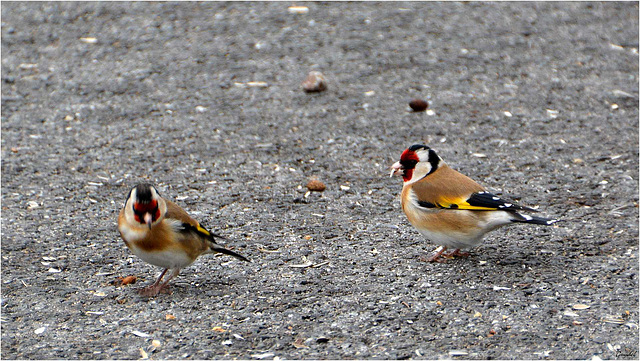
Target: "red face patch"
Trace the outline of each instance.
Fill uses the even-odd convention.
[[[144,215],[148,213],[152,215],[152,221],[155,222],[160,216],[160,211],[158,207],[158,203],[155,199],[148,203],[134,203],[133,208],[135,219],[138,223],[145,224]]]
[[[419,162],[419,159],[416,152],[407,148],[402,154],[400,158],[400,163],[403,168],[403,179],[405,182],[410,180],[412,178],[415,165]]]
[[[404,167],[405,163],[413,163],[414,167],[419,160],[419,159],[416,152],[412,150],[408,149],[406,149],[402,154],[400,158],[400,162]]]

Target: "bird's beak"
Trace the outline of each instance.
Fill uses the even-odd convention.
[[[150,214],[152,213],[145,213],[144,218],[145,223],[148,225],[148,226],[150,230],[152,226],[153,216]]]
[[[399,161],[395,163],[391,166],[390,178],[391,177],[396,173],[402,170],[403,168]]]

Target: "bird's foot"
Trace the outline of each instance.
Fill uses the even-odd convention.
[[[160,293],[165,293],[170,294],[172,293],[170,289],[169,290],[169,285],[163,283],[161,284],[155,284],[139,289],[138,292],[141,296],[148,297],[153,297],[159,294]]]
[[[432,256],[428,258],[421,257],[420,259],[421,261],[432,262],[445,263],[446,261],[447,260],[441,257],[445,251],[446,251],[447,247],[442,247],[442,249],[438,251]]]
[[[450,258],[457,257],[467,258],[470,254],[469,252],[464,252],[459,249],[457,249],[443,256]]]

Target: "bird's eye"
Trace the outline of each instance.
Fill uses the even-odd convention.
[[[404,169],[413,169],[417,163],[417,161],[413,159],[408,159],[404,160],[401,160],[400,162]]]

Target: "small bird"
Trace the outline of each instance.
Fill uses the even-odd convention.
[[[146,262],[165,269],[153,284],[140,290],[141,295],[151,297],[167,290],[169,281],[179,274],[180,270],[192,264],[200,255],[210,253],[220,253],[230,255],[244,261],[250,261],[246,258],[217,244],[214,239],[223,237],[209,231],[192,218],[179,206],[173,202],[163,199],[152,184],[138,184],[130,191],[123,208],[119,214],[118,221],[118,230],[127,247],[137,256]],[[162,279],[169,269],[173,270],[167,280],[161,283]]]
[[[502,226],[514,223],[526,223],[542,225],[553,225],[557,220],[520,214],[519,211],[537,212],[536,210],[506,201],[488,192],[480,185],[468,177],[452,169],[428,145],[416,144],[403,151],[399,161],[392,165],[390,176],[401,171],[404,181],[401,197],[402,208],[410,222],[423,236],[443,247],[427,260],[445,262],[441,257],[448,247],[456,250],[443,256],[468,256],[468,252],[462,252],[461,249],[471,248],[479,244],[486,233]]]

